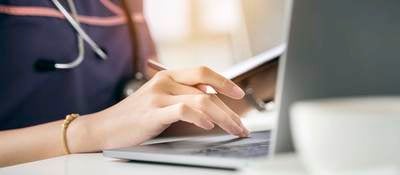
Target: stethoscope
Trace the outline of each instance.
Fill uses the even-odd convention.
[[[105,60],[109,57],[88,34],[82,28],[80,23],[77,19],[78,14],[76,8],[76,4],[75,6],[74,0],[67,0],[69,6],[71,10],[71,15],[58,0],[50,0],[55,6],[63,15],[69,23],[77,33],[78,56],[72,61],[64,63],[59,63],[53,60],[45,59],[40,59],[35,62],[34,66],[37,71],[41,72],[45,72],[59,70],[63,70],[72,69],[77,67],[81,64],[84,59],[85,50],[84,43],[85,41],[101,60]],[[146,81],[144,74],[138,68],[137,71],[134,75],[134,79],[128,82],[124,87],[122,94],[124,97],[128,96],[134,92],[142,86]]]
[[[77,16],[78,16],[75,4],[73,0],[67,0],[69,6],[71,10],[72,15],[66,10],[58,0],[50,0],[56,7],[64,16],[68,22],[74,29],[77,33],[78,56],[74,60],[70,62],[64,63],[58,63],[53,60],[41,59],[35,62],[35,66],[36,70],[41,71],[51,71],[59,69],[72,69],[77,67],[81,64],[84,59],[85,49],[84,45],[84,41],[89,45],[99,58],[106,60],[108,56],[86,32],[82,28],[79,21],[77,20]]]

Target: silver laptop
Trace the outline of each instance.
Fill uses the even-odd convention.
[[[276,130],[252,133],[250,138],[240,139],[230,135],[212,136],[206,136],[199,138],[192,138],[110,150],[104,150],[103,155],[110,157],[139,161],[233,169],[239,168],[256,159],[278,153],[294,151],[291,137],[288,111],[292,103],[300,100],[347,96],[370,95],[400,95],[400,33],[400,22],[398,18],[400,14],[400,1],[396,0],[379,1],[373,0],[362,0],[350,2],[346,0],[304,0],[291,2],[287,5],[291,9],[289,34],[287,38],[287,52],[280,60],[277,92],[276,96],[278,107],[278,118]]]

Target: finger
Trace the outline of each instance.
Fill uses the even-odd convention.
[[[195,86],[187,85],[177,82],[164,72],[160,72],[150,80],[160,87],[156,89],[163,91],[167,91],[168,93],[173,95],[176,94],[180,95],[185,94],[198,94],[202,93],[213,94],[217,94],[217,92],[211,86],[202,84],[199,84]]]
[[[172,100],[168,103],[178,103],[180,102],[186,104],[191,107],[195,109],[197,109],[206,114],[211,118],[211,120],[227,132],[234,135],[242,136],[244,131],[240,126],[240,125],[235,122],[224,110],[211,100],[211,95],[203,94],[199,94],[201,95],[186,95],[174,96],[170,98]]]
[[[214,95],[211,98],[214,103],[215,103],[227,113],[243,130],[244,131],[242,136],[245,137],[247,137],[249,134],[249,130],[245,127],[240,119],[240,116],[228,107],[221,99]]]
[[[175,82],[169,87],[168,92],[172,95],[177,95],[194,94],[204,94],[204,92],[192,86],[189,86]]]
[[[239,117],[232,117],[233,120],[237,123],[239,123],[239,126],[243,129],[243,133],[242,133],[241,137],[248,137],[250,135],[250,131],[244,126],[242,121],[241,121]]]
[[[208,130],[214,128],[214,124],[211,122],[209,117],[205,114],[198,110],[192,108],[182,103],[178,103],[173,105],[162,108],[158,110],[159,115],[155,115],[160,117],[161,122],[165,125],[169,125],[178,121],[183,121],[194,124],[195,125],[201,128]]]
[[[217,90],[218,92],[235,99],[241,99],[245,95],[243,90],[232,81],[218,74],[210,69],[206,67],[201,67],[197,68],[184,70],[169,70],[164,72],[176,81],[183,84],[192,86],[200,84],[206,84],[211,86]]]
[[[208,85],[202,84],[198,84],[200,85],[196,85],[196,88],[200,89],[201,91],[207,94],[218,94],[218,92],[212,87]]]

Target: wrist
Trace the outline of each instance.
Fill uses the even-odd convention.
[[[81,116],[76,119],[70,124],[67,132],[68,146],[72,154],[73,153],[78,153],[93,152],[101,150],[101,143],[95,128],[94,127],[94,123],[93,119],[95,114],[89,114],[91,115],[87,115]]]

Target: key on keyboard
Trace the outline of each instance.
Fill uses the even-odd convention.
[[[270,142],[267,141],[263,142],[254,143],[239,145],[219,146],[211,147],[193,152],[193,154],[198,155],[212,156],[221,157],[233,157],[242,158],[253,157],[266,156],[268,153],[269,147],[269,143]]]

